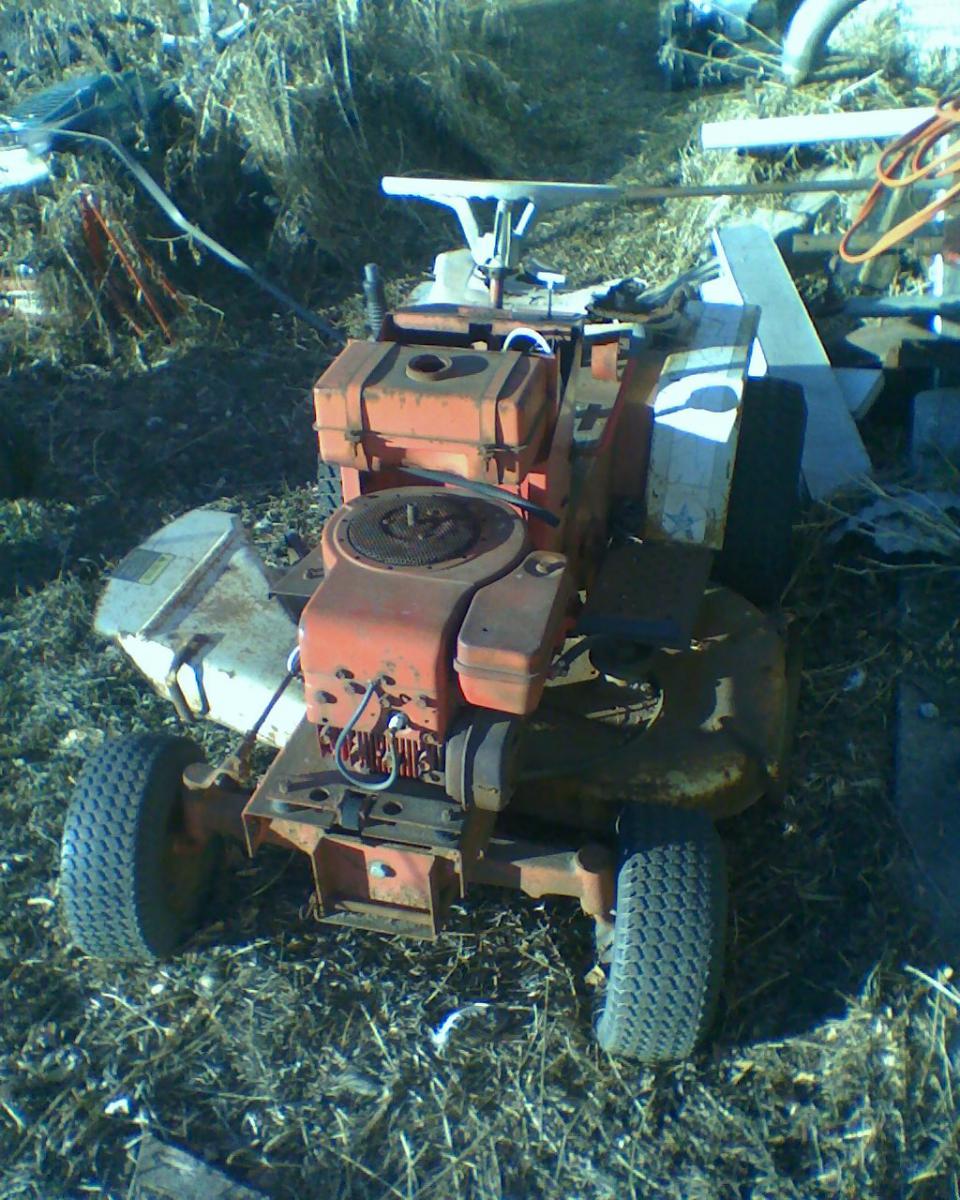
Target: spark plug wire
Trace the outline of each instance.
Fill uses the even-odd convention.
[[[406,718],[401,714],[395,714],[388,722],[386,736],[389,744],[387,754],[390,764],[390,769],[386,777],[373,781],[365,777],[355,775],[343,760],[342,754],[347,741],[364,712],[380,682],[380,679],[372,679],[368,685],[358,707],[340,732],[336,740],[334,750],[334,759],[338,771],[351,787],[368,792],[382,792],[388,790],[394,786],[399,775],[399,756],[396,743],[397,733],[406,726]]]

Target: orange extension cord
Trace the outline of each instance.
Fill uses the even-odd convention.
[[[871,247],[862,253],[851,253],[848,248],[849,239],[864,225],[885,191],[906,188],[920,180],[952,177],[960,171],[960,139],[937,157],[928,159],[940,139],[960,126],[960,94],[938,101],[934,115],[909,132],[900,137],[884,150],[876,167],[877,180],[851,226],[840,243],[839,255],[846,262],[856,264],[870,260],[888,251],[898,243],[915,232],[960,197],[960,177],[940,196],[881,235]]]

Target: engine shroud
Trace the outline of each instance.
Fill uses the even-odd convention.
[[[347,527],[348,542],[356,553],[380,565],[391,567],[434,567],[463,557],[478,543],[485,520],[489,526],[492,514],[488,512],[480,514],[467,498],[445,491],[428,497],[420,496],[411,498],[389,494],[377,497],[353,517]]]
[[[308,720],[338,729],[345,727],[372,679],[381,683],[355,727],[361,733],[382,732],[388,715],[402,711],[413,728],[443,737],[460,696],[452,666],[458,634],[473,596],[481,587],[507,574],[525,558],[529,549],[526,524],[509,504],[434,487],[408,487],[364,495],[341,508],[326,524],[322,543],[325,577],[303,610],[300,623],[300,651]]]

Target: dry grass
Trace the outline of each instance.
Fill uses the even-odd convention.
[[[235,859],[218,892],[210,927],[183,957],[159,967],[117,970],[84,959],[66,943],[56,909],[57,853],[63,810],[83,758],[106,736],[175,721],[114,650],[104,649],[89,631],[102,568],[172,514],[218,500],[241,513],[267,555],[279,555],[285,527],[316,535],[307,391],[327,349],[292,321],[261,316],[202,346],[185,336],[161,367],[144,370],[126,333],[111,327],[113,360],[91,339],[83,356],[29,371],[3,382],[0,399],[23,414],[43,462],[36,496],[0,505],[0,890],[0,1195],[11,1200],[124,1196],[141,1131],[184,1141],[276,1197],[503,1200],[507,1197],[805,1200],[816,1197],[936,1199],[957,1195],[957,997],[946,951],[913,905],[914,871],[890,803],[893,697],[898,675],[919,651],[899,639],[897,574],[860,547],[826,540],[836,516],[812,517],[789,607],[806,652],[793,779],[781,803],[766,802],[724,827],[734,887],[729,972],[716,1042],[692,1062],[654,1072],[603,1058],[589,1039],[588,929],[573,907],[481,892],[434,946],[330,932],[298,917],[308,884],[298,861]],[[792,162],[707,161],[688,146],[702,118],[823,104],[838,83],[790,94],[770,83],[755,92],[664,97],[651,73],[649,39],[622,29],[623,6],[592,3],[537,7],[501,45],[501,66],[530,110],[517,134],[531,173],[570,178],[687,181],[790,169]],[[543,225],[537,254],[583,278],[632,270],[658,281],[698,260],[715,204],[582,209]],[[284,130],[249,112],[212,119],[209,145],[252,143],[263,120],[262,167],[284,177]],[[457,1028],[445,1055],[433,1051],[428,1030],[453,1008],[473,1000],[491,1002],[494,1027],[478,1016]],[[944,616],[928,668],[954,689],[960,671],[955,629]],[[430,260],[417,216],[393,251],[409,271]],[[304,176],[281,201],[304,224]],[[274,49],[252,40],[242,52],[274,71]],[[225,749],[227,737],[209,727],[199,732],[211,752]],[[330,126],[346,139],[357,131],[337,113]],[[574,39],[583,61],[574,72],[564,51]],[[205,169],[186,138],[180,161]],[[405,166],[428,167],[439,160],[406,156]],[[893,87],[880,77],[861,89]]]
[[[130,24],[118,24],[109,0],[63,0],[44,6],[13,0],[2,13],[15,62],[41,64],[0,73],[0,113],[48,83],[89,73],[134,74],[150,96],[176,82],[176,99],[133,121],[127,132],[143,164],[195,221],[230,248],[258,263],[306,303],[324,308],[353,290],[362,264],[374,249],[392,271],[409,259],[409,245],[397,246],[398,223],[377,193],[380,173],[443,169],[455,174],[515,173],[521,151],[513,132],[517,91],[493,60],[484,29],[495,27],[496,5],[478,16],[459,1],[402,0],[352,7],[345,3],[261,3],[250,33],[218,54],[187,45],[179,62],[162,53],[159,32],[145,36]],[[8,322],[0,331],[11,362],[154,364],[167,356],[160,337],[116,337],[109,307],[89,284],[90,262],[81,237],[78,193],[93,189],[113,217],[130,225],[191,299],[175,331],[190,345],[216,337],[226,303],[234,319],[245,292],[208,256],[200,256],[144,197],[133,180],[97,146],[74,143],[54,160],[54,179],[37,197],[15,193],[0,198],[5,217],[0,234],[0,269],[26,263],[37,273],[50,317],[40,327]],[[162,0],[149,13],[168,30],[185,24],[177,2]],[[36,47],[64,28],[73,31],[57,59],[37,56]],[[263,310],[262,297],[250,288],[248,307]]]

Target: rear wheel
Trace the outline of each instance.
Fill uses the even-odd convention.
[[[741,425],[729,500],[724,544],[715,562],[715,578],[763,609],[778,603],[793,573],[793,529],[799,514],[800,473],[806,421],[806,406],[801,386],[789,381],[766,377],[747,380],[743,395]]]
[[[722,845],[710,817],[698,811],[659,806],[637,805],[625,808],[619,823],[620,855],[612,942],[598,947],[601,964],[606,968],[607,982],[594,1025],[601,1048],[614,1055],[631,1057],[650,1064],[685,1058],[691,1054],[713,1020],[722,973],[726,914],[726,877]]]
[[[169,955],[196,927],[219,860],[221,843],[214,837],[202,845],[189,838],[184,827],[182,772],[187,765],[203,760],[202,752],[189,740],[146,734],[107,743],[88,761],[78,781],[68,812],[62,841],[60,887],[68,929],[75,943],[89,955],[109,959],[149,961]]]

